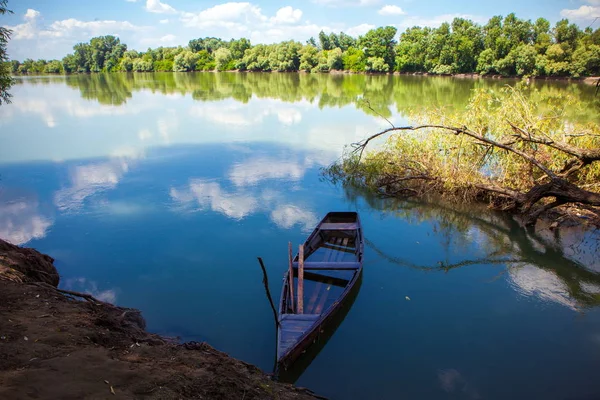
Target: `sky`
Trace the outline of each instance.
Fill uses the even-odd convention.
[[[74,44],[88,41],[91,37],[108,34],[118,36],[130,49],[144,50],[150,47],[186,45],[190,39],[211,36],[227,39],[245,37],[253,43],[272,43],[292,39],[304,42],[312,36],[316,37],[321,30],[328,32],[344,32],[356,37],[375,27],[392,25],[400,31],[412,26],[437,26],[456,17],[468,18],[479,23],[485,23],[490,17],[515,12],[519,18],[529,19],[546,18],[553,24],[564,17],[584,28],[591,25],[594,29],[600,27],[600,0],[504,0],[500,2],[480,0],[319,0],[254,0],[246,2],[232,2],[195,0],[113,0],[96,1],[68,0],[9,0],[8,6],[15,14],[0,16],[0,24],[13,30],[12,38],[8,45],[9,57],[19,60],[27,58],[59,59],[71,52]]]

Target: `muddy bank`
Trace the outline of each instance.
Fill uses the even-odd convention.
[[[232,358],[204,343],[178,344],[145,331],[145,323],[140,311],[116,306],[98,301],[91,297],[81,298],[57,290],[58,275],[51,258],[32,249],[25,249],[10,245],[0,239],[0,398],[5,399],[225,399],[315,399],[309,391],[273,381],[256,367]]]

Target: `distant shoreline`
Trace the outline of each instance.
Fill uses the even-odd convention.
[[[533,76],[525,78],[521,76],[485,75],[474,73],[446,74],[433,74],[425,72],[397,72],[387,73],[357,72],[342,70],[332,70],[328,72],[318,72],[314,73],[305,71],[251,71],[231,70],[225,71],[210,70],[206,71],[187,71],[183,72],[167,71],[127,72],[120,71],[116,72],[97,72],[64,74],[54,74],[50,73],[44,74],[16,74],[10,75],[14,78],[23,77],[52,76],[69,76],[84,75],[107,74],[123,74],[158,73],[181,73],[185,74],[192,73],[249,73],[262,74],[266,73],[287,74],[316,74],[339,75],[370,75],[409,76],[440,77],[445,77],[461,79],[527,79],[543,81],[572,81],[581,82],[588,85],[597,85],[600,80],[600,76],[580,77],[558,76],[538,76],[540,77]]]

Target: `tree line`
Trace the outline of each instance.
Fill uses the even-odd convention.
[[[519,19],[513,13],[504,17],[495,15],[484,26],[463,18],[456,18],[450,23],[444,23],[438,28],[414,27],[402,32],[396,41],[397,28],[390,26],[376,28],[357,38],[343,33],[320,33],[303,44],[292,40],[274,44],[253,44],[246,38],[227,40],[211,37],[190,40],[187,47],[161,47],[141,52],[131,50],[115,36],[93,37],[89,42],[75,44],[72,53],[59,60],[11,60],[9,67],[13,74],[114,72],[203,71],[292,71],[327,72],[339,70],[355,72],[386,73],[393,72],[443,74],[478,73],[485,75],[497,74],[505,76],[592,76],[600,74],[600,29],[593,30],[589,27],[583,30],[566,19],[559,20],[553,28],[547,19],[540,18],[535,21]]]

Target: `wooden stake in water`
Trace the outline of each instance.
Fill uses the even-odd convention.
[[[299,314],[303,314],[303,299],[304,289],[303,285],[304,273],[304,246],[302,243],[299,247],[299,255],[298,278],[298,289],[297,312]]]
[[[289,269],[288,278],[288,283],[290,294],[289,298],[290,300],[290,306],[293,313],[294,311],[294,277],[293,264],[292,243],[288,242]]]

